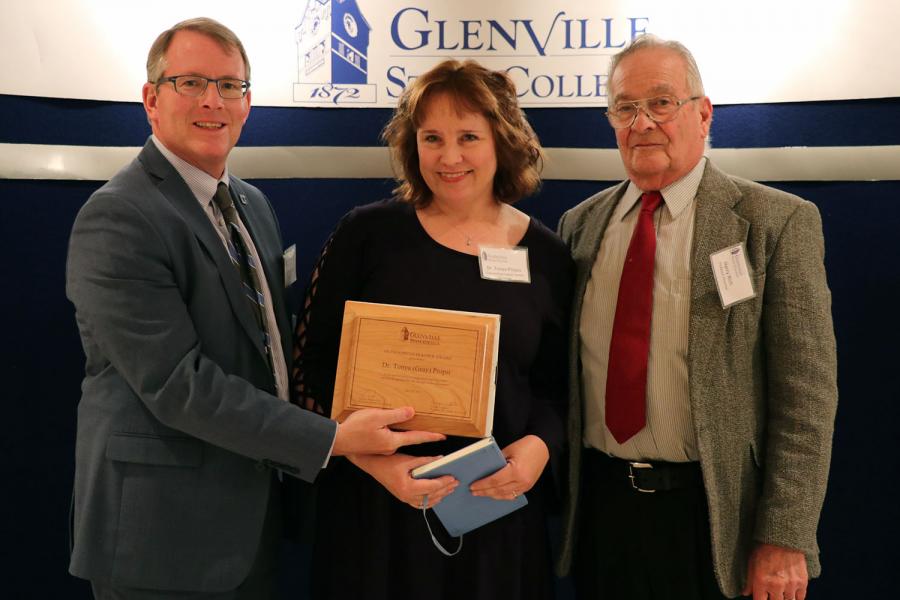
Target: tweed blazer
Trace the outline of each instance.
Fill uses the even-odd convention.
[[[690,405],[709,507],[714,571],[723,594],[737,597],[745,581],[749,554],[755,542],[771,543],[804,551],[811,577],[820,574],[816,531],[827,482],[837,397],[835,341],[824,264],[824,244],[820,217],[815,205],[782,191],[724,174],[708,161],[698,191],[691,259],[691,301],[689,317],[688,362]],[[583,417],[579,327],[584,293],[610,216],[626,188],[627,181],[599,193],[563,214],[558,231],[570,248],[577,267],[570,336],[569,486],[564,508],[564,540],[556,569],[563,575],[570,569],[578,528],[580,463],[583,440]],[[757,297],[722,309],[709,258],[712,253],[743,241]]]
[[[139,156],[93,195],[78,214],[71,234],[67,266],[67,293],[73,304],[87,362],[77,417],[71,574],[124,587],[211,592],[234,589],[247,575],[257,553],[275,467],[312,481],[329,453],[336,423],[278,399],[253,309],[245,297],[239,277],[216,230],[183,179],[150,140]],[[279,228],[270,204],[259,190],[232,176],[230,186],[239,213],[256,246],[270,289],[283,347],[289,358],[292,332],[284,300],[284,272]]]

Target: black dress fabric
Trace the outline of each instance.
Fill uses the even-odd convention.
[[[501,314],[501,326],[493,434],[501,448],[530,433],[539,436],[549,447],[552,458],[539,483],[528,494],[529,506],[465,535],[464,548],[456,557],[446,558],[433,546],[421,512],[398,500],[370,476],[342,458],[334,456],[317,480],[317,508],[313,574],[313,597],[366,599],[549,598],[553,596],[553,581],[545,515],[549,503],[553,502],[565,444],[568,318],[573,270],[568,250],[553,233],[533,218],[519,246],[528,248],[531,284],[482,280],[476,257],[439,245],[424,231],[412,206],[392,199],[356,208],[342,219],[323,251],[310,284],[304,314],[298,326],[294,385],[295,401],[330,413],[344,302],[353,300]],[[470,438],[452,437],[443,442],[406,447],[399,452],[417,455],[443,455],[475,441]],[[448,537],[433,514],[428,514],[436,533],[447,548],[456,548],[455,539]]]

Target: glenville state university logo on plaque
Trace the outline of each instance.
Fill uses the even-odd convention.
[[[294,101],[328,104],[374,104],[377,99],[377,85],[368,83],[368,51],[371,27],[361,12],[356,0],[308,0],[306,10],[299,25],[294,29],[298,53],[298,82],[294,84]]]

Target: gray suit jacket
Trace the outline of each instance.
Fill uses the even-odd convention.
[[[74,547],[69,570],[74,575],[127,587],[213,591],[233,589],[245,578],[257,551],[275,466],[311,482],[323,464],[334,435],[336,424],[274,397],[274,380],[265,357],[253,311],[242,292],[239,278],[215,229],[182,178],[149,140],[139,156],[93,195],[78,214],[71,235],[67,267],[67,293],[73,304],[87,362],[78,411],[74,497]],[[284,301],[284,278],[280,233],[273,209],[260,191],[232,176],[230,183],[237,208],[257,247],[271,291],[285,353],[289,358],[292,334]]]
[[[690,402],[710,513],[714,569],[721,589],[727,596],[737,596],[745,580],[748,555],[755,541],[804,550],[812,577],[820,574],[816,530],[826,487],[837,398],[835,344],[824,264],[824,246],[820,217],[814,205],[793,195],[724,174],[708,162],[698,190],[691,264],[692,271],[688,358]],[[571,328],[569,492],[564,515],[564,544],[557,569],[565,574],[570,568],[577,529],[582,426],[579,325],[584,292],[610,217],[628,182],[596,194],[564,214],[559,225],[560,234],[570,247],[577,267]],[[711,253],[744,241],[758,296],[725,309],[721,307],[709,259]]]

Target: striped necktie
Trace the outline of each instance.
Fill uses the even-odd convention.
[[[246,243],[240,227],[240,220],[227,185],[220,181],[213,199],[223,216],[229,233],[226,237],[227,249],[233,265],[237,271],[240,278],[245,296],[251,305],[258,325],[270,368],[274,372],[270,335],[268,329],[268,322],[259,274],[257,261],[250,250],[250,244]]]

